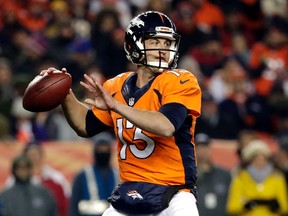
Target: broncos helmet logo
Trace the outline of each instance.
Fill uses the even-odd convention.
[[[130,29],[132,27],[137,26],[139,29],[142,25],[144,28],[145,24],[142,20],[137,17],[133,19],[130,23],[128,29]]]

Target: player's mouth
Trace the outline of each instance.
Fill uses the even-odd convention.
[[[167,61],[164,57],[159,58],[159,57],[154,58],[158,61],[164,62],[168,62]]]

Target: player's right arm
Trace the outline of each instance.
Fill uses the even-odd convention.
[[[109,127],[100,120],[94,115],[92,110],[85,104],[79,101],[75,96],[72,90],[70,89],[69,93],[61,104],[61,106],[67,121],[72,129],[80,136],[83,137],[91,137],[109,128]],[[41,71],[40,75],[41,74],[48,73],[52,73],[58,69],[53,68],[49,68],[49,69]],[[65,68],[61,68],[63,73],[67,73],[67,70]]]
[[[67,121],[71,127],[79,136],[84,137],[88,137],[88,135],[86,129],[86,117],[89,110],[89,107],[82,103],[75,97],[75,96],[71,89],[68,95],[67,95],[65,99],[62,103],[61,106]]]
[[[110,124],[100,119],[94,115],[94,113],[92,109],[91,109],[83,103],[78,100],[73,93],[71,89],[69,93],[61,105],[65,116],[67,121],[71,127],[79,136],[84,137],[91,137],[97,134],[110,128],[111,128]],[[107,113],[102,111],[103,112],[98,114],[107,120]]]
[[[86,129],[86,116],[89,109],[89,107],[83,103],[80,102],[75,96],[71,89],[70,89],[69,93],[61,104],[62,108],[63,111],[67,121],[71,127],[79,136],[83,137],[87,137],[88,135]],[[58,69],[51,67],[46,70],[41,71],[39,75],[42,75],[46,73],[52,73]],[[61,71],[64,73],[67,73],[67,70],[63,67]]]

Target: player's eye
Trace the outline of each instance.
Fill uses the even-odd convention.
[[[159,41],[155,40],[151,40],[150,43],[152,45],[158,45],[159,43]]]
[[[171,41],[167,41],[169,40],[165,41],[165,45],[164,43],[165,47],[170,47],[171,45]]]

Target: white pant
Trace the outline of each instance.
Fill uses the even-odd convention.
[[[168,208],[157,214],[153,215],[137,215],[138,216],[199,216],[198,209],[197,210],[196,200],[193,194],[188,192],[177,192],[179,193],[175,194],[169,204]],[[101,216],[130,216],[125,214],[120,213],[115,209],[111,206],[103,213],[103,215]],[[135,216],[137,216],[136,215],[132,215]]]

